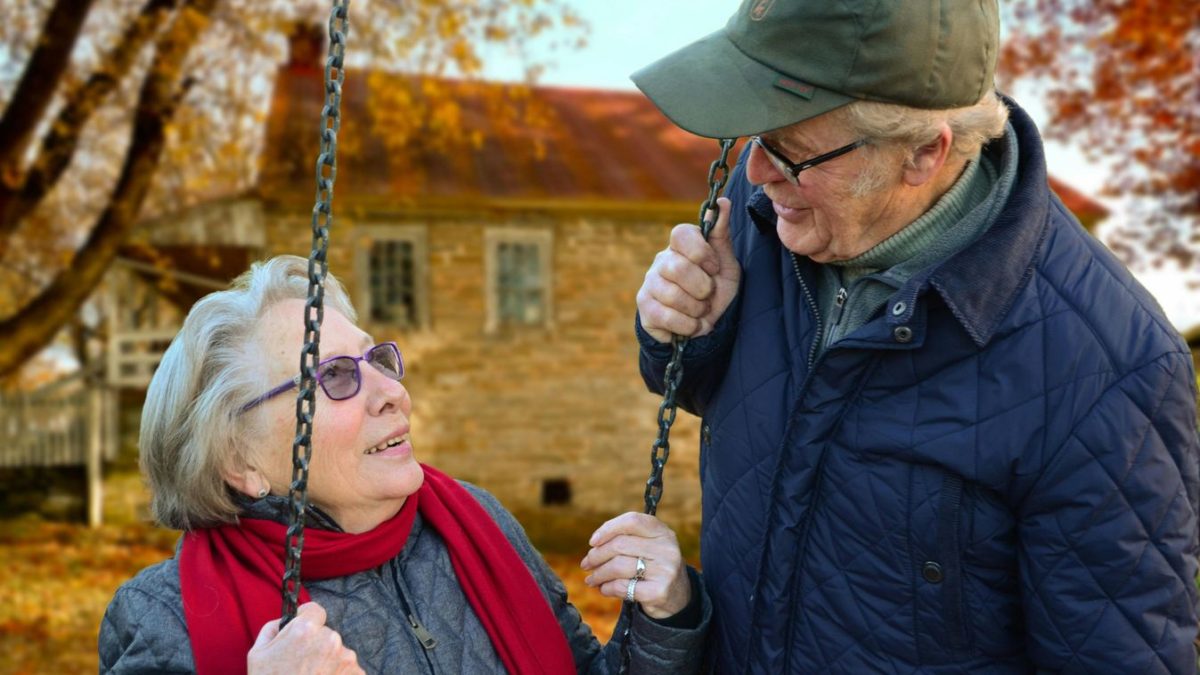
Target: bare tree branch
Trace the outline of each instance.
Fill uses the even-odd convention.
[[[75,258],[74,264],[65,269],[27,305],[14,315],[0,322],[0,376],[10,374],[41,349],[72,316],[95,289],[117,253],[118,248],[135,226],[141,206],[148,191],[165,144],[165,130],[189,84],[178,82],[188,52],[204,32],[217,0],[186,0],[173,23],[157,43],[155,57],[142,87],[136,109],[132,139],[111,201]]]
[[[158,31],[179,0],[148,0],[139,13],[88,80],[68,94],[64,105],[43,139],[39,153],[23,180],[12,184],[7,179],[0,184],[0,259],[6,252],[8,236],[45,196],[69,165],[84,127],[93,114],[128,72],[142,48]]]
[[[37,45],[26,66],[19,82],[0,121],[0,183],[13,188],[19,183],[21,159],[30,137],[53,97],[55,86],[65,71],[70,60],[70,56],[93,0],[57,0],[48,14]]]

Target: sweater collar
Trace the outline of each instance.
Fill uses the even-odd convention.
[[[240,511],[240,517],[271,521],[282,524],[289,524],[291,515],[289,498],[281,495],[269,495],[260,499],[255,499],[231,489],[230,493]],[[305,511],[305,528],[342,532],[343,530],[333,517],[314,504],[310,502]]]

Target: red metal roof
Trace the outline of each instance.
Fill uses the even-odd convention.
[[[1073,212],[1079,219],[1090,222],[1109,216],[1109,210],[1102,205],[1086,196],[1052,176],[1048,176],[1048,182],[1051,188],[1060,198],[1065,206]]]
[[[460,106],[455,137],[463,140],[450,149],[424,151],[414,158],[389,147],[386,126],[377,125],[368,108],[389,95],[370,88],[406,88],[416,100],[421,98],[418,80],[411,77],[349,70],[345,79],[339,147],[337,191],[340,198],[365,198],[384,203],[471,205],[469,200],[602,203],[615,207],[654,204],[698,205],[706,195],[706,171],[718,152],[717,142],[690,134],[673,125],[640,92],[575,88],[438,81]],[[270,199],[311,198],[323,88],[321,70],[294,64],[280,69],[270,115],[259,192]],[[1093,221],[1108,214],[1104,207],[1051,177],[1050,185],[1081,219]],[[512,106],[533,105],[545,118],[544,124],[514,123],[495,111],[496,100]],[[481,138],[477,147],[468,140]]]
[[[444,82],[460,106],[457,136],[463,140],[448,150],[425,150],[416,158],[406,158],[389,151],[382,127],[376,127],[368,109],[369,86],[415,87],[411,78],[347,71],[344,89],[338,163],[337,194],[430,201],[476,197],[513,200],[699,204],[706,195],[707,169],[720,150],[715,141],[694,136],[673,126],[641,93],[577,88],[535,87],[526,89],[495,83]],[[260,192],[269,198],[312,193],[319,118],[323,95],[319,72],[295,68],[281,70],[276,86],[262,165]],[[488,108],[508,96],[515,105],[534,105],[547,121],[543,124],[507,124]],[[476,148],[470,141],[473,137],[482,140]]]

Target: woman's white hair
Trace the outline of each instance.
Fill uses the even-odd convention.
[[[940,132],[944,122],[950,129],[953,136],[951,158],[966,160],[975,159],[987,142],[1002,135],[1008,120],[1008,109],[994,91],[989,90],[976,104],[966,107],[938,110],[917,109],[901,105],[871,101],[855,101],[832,112],[836,119],[849,126],[858,137],[871,139],[877,147],[890,145],[901,149],[906,165],[911,163],[917,149],[934,141]],[[861,195],[876,189],[883,179],[882,171],[865,172],[853,188],[855,194]]]
[[[235,280],[230,289],[209,294],[195,304],[162,359],[150,383],[143,408],[139,439],[140,463],[152,492],[152,513],[163,526],[184,530],[236,521],[238,511],[222,473],[245,465],[248,447],[261,432],[252,413],[239,414],[241,407],[277,383],[267,381],[262,352],[256,338],[260,319],[274,304],[287,299],[306,299],[308,286],[308,261],[290,254],[255,263]],[[356,313],[342,285],[331,274],[325,277],[324,304],[356,322]]]

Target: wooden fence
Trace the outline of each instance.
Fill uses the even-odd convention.
[[[102,496],[101,473],[102,461],[116,458],[115,398],[103,387],[82,373],[29,392],[0,392],[0,468],[85,466],[87,470],[89,524],[100,524]]]

